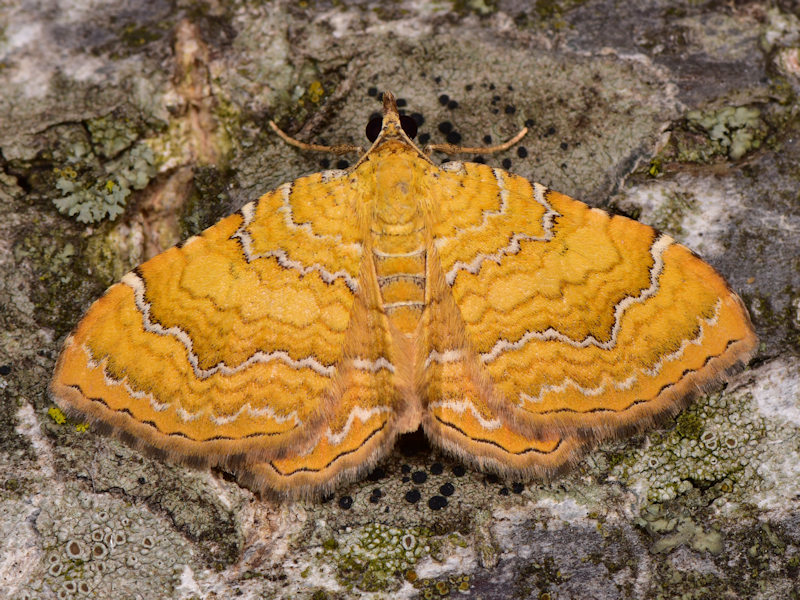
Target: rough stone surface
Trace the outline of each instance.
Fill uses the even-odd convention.
[[[627,3],[608,0],[401,2],[135,3],[0,2],[0,381],[0,598],[441,598],[796,598],[800,597],[800,127],[800,11],[792,1],[726,3],[655,0]],[[661,431],[603,445],[566,476],[548,484],[506,481],[467,469],[410,435],[373,474],[321,502],[278,503],[257,498],[218,472],[201,472],[158,462],[65,418],[47,398],[46,387],[61,341],[93,300],[131,267],[283,182],[336,164],[341,158],[312,155],[285,146],[264,126],[270,117],[303,140],[365,144],[363,128],[387,88],[423,117],[421,140],[443,141],[445,128],[471,145],[508,138],[526,123],[531,131],[519,146],[498,155],[477,157],[589,202],[657,226],[706,257],[744,298],[762,341],[756,360],[719,393],[700,399]]]

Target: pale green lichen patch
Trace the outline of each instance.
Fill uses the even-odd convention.
[[[104,165],[102,175],[94,169],[87,171],[81,166],[53,169],[56,176],[55,187],[62,195],[54,200],[55,205],[61,213],[73,216],[81,223],[96,223],[107,218],[113,219],[123,213],[127,200],[133,191],[143,189],[156,174],[156,161],[153,152],[147,145],[141,143],[136,145],[118,159]]]
[[[642,488],[650,502],[662,502],[673,499],[696,486],[702,489],[717,486],[721,493],[728,493],[742,484],[752,491],[759,483],[757,472],[758,464],[753,464],[753,446],[763,442],[766,434],[767,423],[757,412],[749,409],[750,400],[747,395],[736,397],[725,394],[712,396],[688,409],[679,417],[677,427],[666,433],[649,435],[649,445],[634,451],[631,462],[624,461],[612,468],[611,473],[636,488]]]
[[[336,576],[339,583],[347,588],[356,588],[363,591],[387,591],[399,589],[404,579],[419,559],[431,553],[431,532],[423,527],[400,528],[374,523],[345,533],[323,543],[318,559],[323,562],[333,562],[336,566]]]
[[[153,528],[153,514],[139,507],[108,496],[98,496],[76,493],[45,502],[35,522],[36,529],[41,536],[44,553],[44,576],[28,582],[23,597],[87,598],[172,597],[172,593],[179,584],[181,575],[191,558],[191,550],[187,542],[167,527]],[[143,572],[149,573],[145,579],[136,575]]]
[[[721,553],[723,549],[723,540],[720,532],[712,528],[705,528],[696,523],[687,515],[676,515],[671,513],[658,504],[651,504],[642,511],[640,517],[634,521],[636,525],[642,527],[656,539],[651,547],[651,552],[658,554],[667,554],[679,546],[686,545],[697,551],[706,551],[716,555]]]
[[[124,117],[116,118],[112,115],[106,115],[101,117],[87,120],[86,126],[90,134],[94,151],[97,155],[106,158],[116,157],[122,151],[132,146],[141,135],[139,126],[131,120]]]
[[[688,163],[707,164],[727,160],[737,161],[753,151],[773,143],[774,132],[786,121],[788,113],[779,107],[773,106],[763,108],[759,105],[753,105],[729,106],[688,111],[682,120],[676,121],[669,133],[668,141],[644,169],[649,177],[658,177],[666,170],[675,170],[674,163]],[[788,98],[793,97],[789,91],[783,94]]]
[[[711,143],[711,149],[714,154],[726,155],[733,160],[738,160],[748,152],[760,147],[767,134],[767,128],[761,117],[761,112],[757,107],[739,106],[704,112],[698,110],[690,111],[686,116],[690,130],[705,132]]]
[[[429,600],[452,596],[457,597],[459,593],[463,594],[469,592],[472,586],[472,578],[467,574],[453,574],[445,577],[434,579],[423,579],[415,580],[415,586],[419,591],[419,597],[425,600]]]

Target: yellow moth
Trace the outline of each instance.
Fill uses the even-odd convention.
[[[668,236],[623,216],[614,216],[502,170],[472,163],[434,164],[403,129],[393,96],[386,92],[382,122],[372,146],[350,169],[317,173],[278,187],[200,234],[138,266],[94,303],[65,343],[50,389],[61,408],[100,424],[128,442],[184,463],[226,467],[251,488],[294,496],[315,495],[360,476],[391,450],[397,435],[422,427],[433,444],[474,465],[517,478],[547,477],[571,465],[600,440],[642,430],[680,410],[695,396],[750,359],[758,343],[743,303],[713,268]]]

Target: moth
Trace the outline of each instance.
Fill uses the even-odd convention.
[[[451,162],[438,166],[413,143],[391,93],[385,93],[382,120],[371,125],[374,143],[351,168],[313,174],[280,186],[204,231],[135,268],[96,301],[66,340],[49,389],[62,409],[101,426],[134,446],[187,464],[221,466],[251,488],[290,497],[315,496],[363,475],[391,450],[398,435],[422,428],[432,443],[467,463],[518,479],[552,476],[571,466],[600,441],[641,431],[673,415],[752,358],[758,341],[743,303],[714,269],[671,237],[623,216],[611,215],[508,172],[482,164]]]

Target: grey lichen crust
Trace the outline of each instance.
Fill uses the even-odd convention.
[[[142,12],[76,2],[68,10],[0,8],[0,106],[0,291],[0,427],[0,593],[15,598],[445,598],[796,598],[800,567],[800,257],[798,249],[800,165],[800,19],[779,6],[592,2],[459,2],[433,9],[411,3],[323,5],[283,2],[186,9],[154,1]],[[750,309],[762,343],[756,362],[716,394],[700,398],[664,429],[602,446],[566,475],[550,483],[505,481],[467,469],[415,438],[405,438],[373,474],[316,503],[277,503],[255,497],[221,472],[194,471],[153,460],[64,417],[44,392],[61,340],[103,289],[148,255],[145,247],[158,225],[147,222],[178,193],[189,199],[170,216],[189,235],[280,183],[354,159],[299,153],[265,132],[269,117],[307,141],[357,143],[381,90],[389,88],[424,118],[419,133],[437,143],[449,136],[471,145],[500,141],[526,125],[531,132],[515,149],[495,156],[471,156],[656,226],[697,251],[725,276]],[[188,20],[197,32],[176,50]]]
[[[69,489],[60,497],[51,499],[42,505],[33,525],[40,537],[45,570],[18,593],[17,598],[30,599],[43,597],[70,598],[156,598],[166,590],[173,590],[179,587],[193,555],[192,545],[166,523],[154,527],[154,520],[161,520],[144,507],[107,495],[86,496],[77,489]]]

